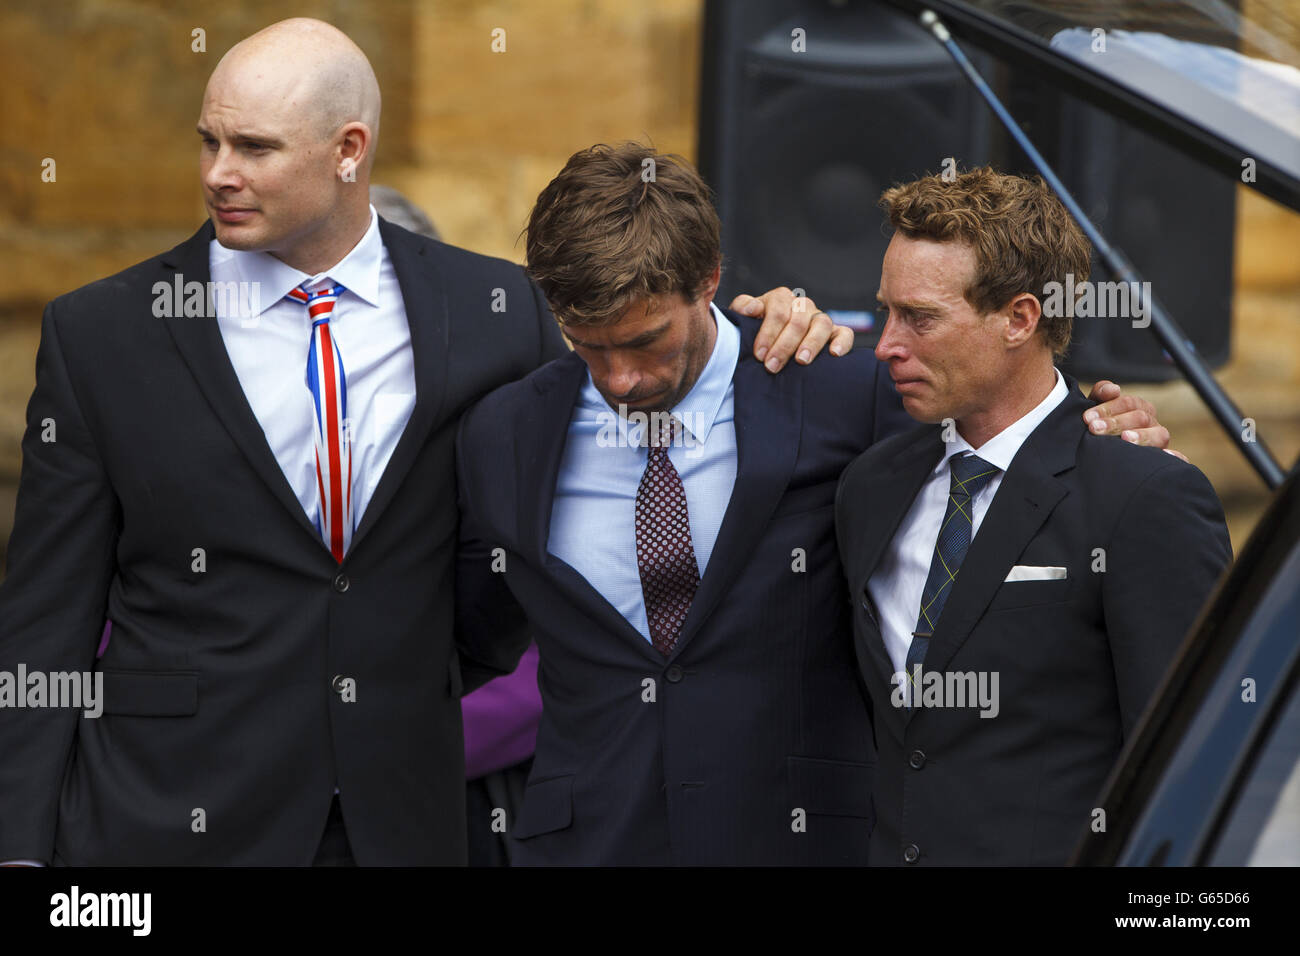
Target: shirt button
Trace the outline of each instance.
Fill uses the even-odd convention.
[[[926,761],[926,756],[921,750],[913,750],[909,757],[909,764],[911,768],[918,770],[924,766]]]
[[[335,675],[331,682],[331,686],[334,691],[339,694],[342,695],[345,689],[347,678],[343,675]]]
[[[908,863],[914,863],[918,861],[920,854],[919,847],[914,844],[910,844],[904,849],[903,856],[904,861]]]
[[[667,668],[665,674],[666,678],[669,682],[674,683],[680,682],[683,678],[684,674],[682,668],[677,665],[672,665]]]
[[[349,578],[344,574],[340,573],[333,579],[333,587],[336,592],[341,593],[348,591],[350,584]]]

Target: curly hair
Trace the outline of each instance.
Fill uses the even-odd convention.
[[[910,238],[944,242],[961,241],[973,247],[977,267],[963,297],[983,314],[998,310],[1024,292],[1044,299],[1048,282],[1065,282],[1067,272],[1074,275],[1076,284],[1084,283],[1090,272],[1090,243],[1042,178],[1002,174],[987,167],[977,167],[946,181],[942,175],[932,175],[886,189],[879,202],[892,226]],[[1068,314],[1042,315],[1038,325],[1055,357],[1064,355],[1071,337],[1072,321]]]

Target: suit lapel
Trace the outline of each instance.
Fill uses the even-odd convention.
[[[399,282],[411,335],[416,389],[415,406],[355,532],[349,554],[354,553],[360,542],[381,517],[424,445],[441,409],[446,392],[450,343],[450,326],[445,277],[428,244],[397,229],[381,217],[379,221],[380,233]]]
[[[176,316],[162,320],[214,414],[221,422],[257,474],[286,509],[292,513],[300,527],[314,539],[326,556],[330,554],[321,536],[307,516],[282,471],[248,402],[228,354],[216,318]],[[215,234],[209,220],[188,240],[164,255],[161,262],[166,274],[164,280],[170,284],[179,279],[185,283],[196,281],[205,285],[210,281],[209,245]]]
[[[737,475],[706,571],[698,588],[671,657],[676,657],[699,631],[742,569],[746,566],[788,484],[795,465],[800,436],[802,411],[801,377],[796,371],[771,374],[751,356],[756,329],[747,323],[741,327],[740,355],[733,378],[734,421],[737,450]]]
[[[515,427],[517,438],[515,462],[519,544],[529,560],[548,574],[559,589],[588,612],[607,630],[618,633],[643,655],[660,665],[664,663],[662,656],[584,576],[566,562],[547,551],[553,504],[570,423],[575,405],[587,376],[586,364],[574,353],[569,353],[542,369],[533,381],[539,396]]]
[[[966,640],[1017,559],[1066,494],[1066,485],[1055,476],[1073,467],[1079,442],[1084,433],[1081,415],[1088,405],[1072,379],[1066,379],[1069,395],[1029,436],[1013,459],[967,553],[932,638],[924,664],[925,671],[943,671]]]
[[[537,401],[530,405],[524,419],[516,425],[516,489],[518,498],[519,532],[528,557],[539,565],[545,561],[553,503],[570,422],[587,370],[580,357],[571,352],[540,372],[533,381],[538,393]]]
[[[855,573],[852,598],[857,603],[867,602],[875,629],[865,637],[866,650],[884,687],[892,687],[893,665],[886,650],[879,625],[879,609],[875,607],[867,588],[867,584],[920,490],[943,454],[940,427],[934,426],[916,429],[910,442],[905,445],[890,463],[868,476],[857,492],[864,501],[857,510],[865,526],[855,537],[859,542],[859,554],[852,558]]]

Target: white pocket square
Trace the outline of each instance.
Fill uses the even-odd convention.
[[[1065,579],[1067,575],[1066,567],[1044,566],[1014,566],[1004,579],[1004,583],[1015,582],[1053,580]]]

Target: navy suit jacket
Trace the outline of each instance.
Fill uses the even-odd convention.
[[[986,719],[976,707],[896,707],[891,664],[867,585],[912,503],[943,452],[942,425],[925,425],[876,445],[845,471],[837,501],[837,529],[854,605],[857,656],[871,698],[878,757],[871,864],[1064,865],[1079,835],[1089,833],[1103,783],[1164,675],[1194,617],[1232,555],[1222,510],[1211,485],[1198,469],[1158,450],[1088,433],[1081,417],[1090,404],[1067,375],[1068,397],[1030,434],[1012,461],[969,549],[926,651],[924,671],[998,675],[998,713]],[[1016,565],[1065,568],[1065,578],[1005,581]]]
[[[505,573],[481,575],[475,600],[486,600],[494,583],[507,586],[529,618],[540,652],[539,682],[544,706],[535,759],[519,819],[509,822],[519,864],[859,864],[865,861],[871,824],[872,747],[867,708],[854,663],[849,606],[835,542],[832,507],[840,471],[884,431],[896,431],[907,422],[886,373],[868,349],[771,374],[751,357],[758,322],[726,313],[742,330],[741,356],[733,377],[738,474],[713,553],[673,653],[666,659],[574,569],[546,551],[553,498],[571,416],[587,371],[577,354],[566,356],[489,395],[465,416],[458,440],[463,532],[504,550]]]

